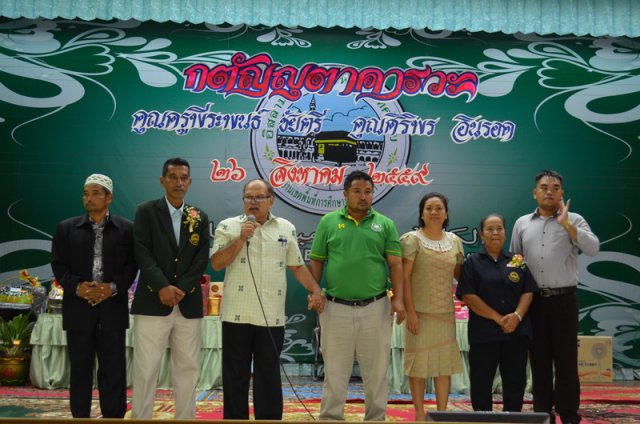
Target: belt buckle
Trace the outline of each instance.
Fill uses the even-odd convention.
[[[539,292],[542,297],[551,297],[550,290],[550,288],[541,288]]]

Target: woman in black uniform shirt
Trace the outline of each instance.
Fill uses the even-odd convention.
[[[506,239],[504,218],[498,214],[491,214],[482,219],[480,225],[484,251],[472,254],[464,263],[456,294],[458,298],[466,303],[470,310],[468,329],[470,377],[470,395],[474,411],[492,411],[492,388],[496,370],[499,366],[502,380],[503,402],[503,411],[521,412],[526,381],[526,371],[529,343],[532,336],[531,322],[526,314],[537,286],[521,255],[513,254],[502,250]]]

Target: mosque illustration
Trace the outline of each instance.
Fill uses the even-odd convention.
[[[378,163],[383,153],[385,141],[365,139],[365,134],[362,139],[356,140],[349,136],[349,132],[344,130],[324,131],[318,133],[311,133],[304,135],[293,135],[277,134],[277,148],[279,156],[285,159],[319,163],[336,166],[351,165],[363,165],[369,162]],[[316,111],[315,95],[311,97],[308,111]]]

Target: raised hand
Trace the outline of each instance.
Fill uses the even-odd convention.
[[[569,217],[569,213],[570,199],[565,203],[563,199],[562,199],[560,203],[559,215],[557,217],[557,222],[564,227],[565,227],[570,224]]]

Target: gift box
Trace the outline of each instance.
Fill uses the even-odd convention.
[[[219,316],[220,314],[220,310],[222,298],[220,297],[209,297],[208,300],[208,308],[207,315],[212,316]]]
[[[15,279],[10,279],[1,283],[0,286],[0,310],[6,312],[6,316],[12,316],[31,311],[34,301],[34,297],[35,287],[26,282]],[[1,314],[4,318],[5,313]]]
[[[613,377],[612,368],[612,336],[578,336],[578,373],[581,382],[611,382]]]
[[[211,297],[222,296],[223,294],[223,290],[224,286],[223,282],[210,282],[209,285],[209,292],[208,296]]]
[[[466,304],[460,300],[454,299],[455,315],[456,320],[468,320],[469,316],[469,310]]]
[[[48,302],[47,310],[49,314],[61,314],[62,312],[62,299],[49,299]]]
[[[47,297],[46,293],[46,289],[40,282],[38,278],[30,275],[27,269],[23,269],[18,273],[16,277],[11,277],[0,282],[0,315],[4,320],[9,320],[15,316],[27,312],[31,311],[35,317],[46,310]]]
[[[208,301],[208,311],[207,315],[211,315],[216,316],[220,315],[220,311],[223,293],[223,289],[224,285],[223,282],[209,282]]]
[[[131,311],[131,309],[135,295],[135,294],[137,287],[138,282],[138,278],[136,276],[136,278],[132,283],[127,293],[128,299],[128,310]]]
[[[211,277],[207,274],[203,274],[200,279],[199,283],[200,281],[203,302],[202,307],[203,305],[203,315],[208,315],[208,311],[209,307],[208,305],[209,289],[209,285]]]
[[[455,319],[463,321],[464,320],[468,320],[469,316],[469,310],[466,304],[462,301],[457,298],[456,294],[458,282],[455,278],[452,283],[452,293],[454,305],[454,309]]]
[[[48,313],[53,314],[58,314],[62,313],[62,302],[64,291],[62,287],[58,281],[54,278],[51,282],[51,286],[49,291],[47,304],[48,306]]]
[[[20,282],[9,282],[0,287],[0,305],[4,307],[12,307],[18,309],[31,309],[34,299],[34,289],[31,285]]]

